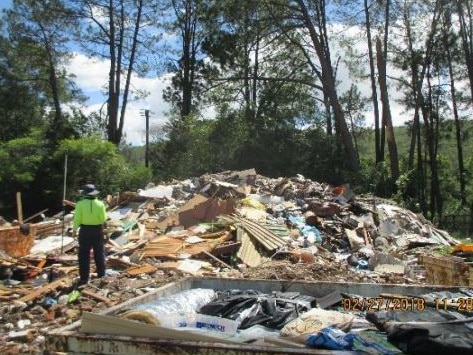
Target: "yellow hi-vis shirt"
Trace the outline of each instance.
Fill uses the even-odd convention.
[[[94,226],[101,225],[107,220],[107,216],[105,204],[97,198],[85,198],[77,202],[75,209],[73,223],[73,227],[75,231],[81,225],[87,225]]]

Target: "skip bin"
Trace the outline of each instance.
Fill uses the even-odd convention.
[[[142,355],[153,354],[289,354],[355,354],[353,352],[310,349],[304,346],[287,342],[282,338],[280,342],[250,344],[234,343],[231,339],[225,338],[218,340],[204,336],[194,338],[185,332],[170,329],[153,327],[139,322],[124,320],[113,316],[122,309],[130,308],[131,306],[149,302],[165,296],[170,296],[184,290],[203,288],[218,290],[241,289],[250,289],[266,293],[277,292],[297,292],[301,294],[320,298],[335,292],[340,292],[370,297],[376,297],[382,294],[391,294],[415,296],[438,291],[448,291],[457,292],[459,288],[444,286],[434,286],[320,282],[214,278],[189,277],[166,285],[144,295],[140,296],[96,314],[84,314],[82,319],[68,326],[50,331],[46,337],[45,354],[138,354]],[[85,332],[81,330],[84,321],[94,324],[104,322],[115,325],[102,333]],[[129,322],[125,332],[119,327],[122,321]]]

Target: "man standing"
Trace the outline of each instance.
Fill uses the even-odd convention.
[[[79,229],[79,236],[78,240],[79,244],[78,260],[79,264],[79,286],[87,284],[89,280],[90,268],[90,250],[93,250],[94,259],[98,278],[105,276],[105,256],[103,230],[103,226],[107,219],[107,216],[105,204],[96,197],[100,193],[93,184],[86,184],[81,192],[84,197],[76,204],[73,222],[73,236],[77,235]]]

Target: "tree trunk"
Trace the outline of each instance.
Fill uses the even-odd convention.
[[[466,63],[468,76],[470,84],[471,98],[472,103],[473,101],[473,33],[472,31],[473,21],[471,9],[471,4],[466,4],[468,17],[466,19],[463,5],[466,1],[455,0],[458,14],[459,18],[460,28],[460,33],[462,40],[463,53],[465,57],[465,61]],[[469,26],[467,23],[468,20]]]
[[[452,56],[449,45],[448,40],[448,31],[444,35],[444,47],[446,51],[448,69],[449,73],[450,81],[450,90],[453,110],[455,126],[456,137],[457,155],[459,170],[460,199],[462,207],[467,205],[466,192],[466,173],[464,165],[463,153],[462,136],[462,131],[461,124],[458,112],[458,107],[456,95],[454,74],[453,70],[452,61]]]
[[[348,164],[352,171],[358,172],[359,168],[359,163],[356,157],[356,153],[344,114],[342,107],[339,101],[336,89],[334,76],[332,75],[331,64],[324,47],[320,40],[307,8],[303,0],[296,0],[299,6],[302,14],[305,25],[308,31],[321,66],[322,70],[322,84],[324,91],[330,99],[330,104],[333,111],[336,135],[338,140],[343,146]]]
[[[108,90],[108,99],[107,104],[108,122],[107,127],[108,141],[112,142],[116,144],[116,139],[118,116],[118,98],[115,92],[115,74],[117,70],[117,61],[115,43],[115,28],[113,12],[113,7],[114,5],[113,0],[110,0],[108,9],[109,13],[110,29],[109,43],[110,65],[109,71]]]
[[[107,133],[107,139],[116,145],[120,145],[123,134],[126,107],[130,90],[131,76],[133,72],[136,58],[137,47],[139,42],[138,35],[140,30],[143,7],[143,0],[139,0],[134,3],[136,10],[136,17],[131,20],[127,17],[126,3],[122,0],[109,0],[107,8],[109,24],[106,30],[110,64],[108,79],[108,89],[107,112],[108,116]],[[126,27],[129,22],[133,24],[132,34],[126,43]],[[125,83],[122,88],[122,74],[124,77]]]
[[[120,144],[123,134],[124,123],[125,119],[125,114],[128,101],[128,97],[130,90],[131,77],[133,73],[137,48],[139,42],[138,40],[138,36],[141,24],[141,20],[143,8],[143,0],[138,0],[136,6],[137,4],[137,13],[135,21],[135,25],[133,33],[132,44],[129,55],[130,57],[128,64],[125,81],[125,85],[123,89],[123,95],[118,130],[115,144],[118,145]],[[148,129],[146,134],[148,135]],[[149,116],[149,110],[148,113]]]
[[[383,123],[386,125],[387,141],[389,152],[391,174],[392,182],[396,181],[399,176],[399,164],[397,148],[391,114],[389,97],[386,79],[386,63],[385,56],[381,47],[381,42],[378,36],[376,43],[378,72],[378,78],[380,89],[382,105],[382,109]]]
[[[376,82],[376,76],[374,62],[373,48],[371,33],[371,26],[368,3],[368,0],[364,0],[364,5],[366,25],[367,39],[369,61],[370,71],[371,91],[374,114],[375,140],[375,159],[377,163],[383,161],[384,158],[380,149],[381,146],[380,141],[380,122],[378,102]]]
[[[419,112],[421,109],[425,124],[427,115],[425,102],[422,90],[424,80],[428,66],[431,60],[435,35],[440,13],[439,14],[440,0],[436,1],[431,25],[425,47],[425,53],[420,63],[415,59],[416,57],[412,42],[412,34],[410,26],[410,17],[407,11],[403,13],[409,50],[411,56],[410,60],[411,70],[411,83],[413,90],[413,94],[415,102],[414,110],[415,110],[408,165],[411,170],[414,164],[414,151],[417,141],[417,170],[418,174],[417,191],[419,203],[423,214],[427,214],[427,206],[425,198],[425,176],[424,165],[422,157],[421,129],[420,124]],[[420,73],[418,69],[419,64],[421,68]]]
[[[186,10],[184,14],[184,17],[181,22],[182,23],[181,27],[183,46],[183,51],[181,59],[182,71],[182,101],[180,110],[181,118],[190,115],[192,111],[193,83],[193,73],[195,69],[195,59],[194,42],[195,40],[196,10],[193,4],[193,0],[187,0],[184,4]]]
[[[59,89],[56,72],[56,67],[54,61],[54,56],[53,51],[49,42],[47,42],[47,46],[46,50],[48,55],[49,75],[49,83],[51,88],[53,101],[55,110],[54,126],[57,128],[62,124],[62,113],[60,101],[60,94]]]
[[[428,90],[429,94],[424,117],[424,122],[426,129],[426,134],[428,157],[431,177],[430,186],[430,218],[433,219],[436,215],[441,219],[442,202],[438,172],[437,150],[438,134],[438,122],[439,118],[438,111],[438,103],[433,102],[432,91],[430,80],[431,75],[429,70],[427,76]]]

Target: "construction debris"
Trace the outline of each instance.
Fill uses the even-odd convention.
[[[77,290],[77,244],[70,234],[71,216],[42,217],[42,222],[24,224],[4,223],[0,228],[0,307],[2,334],[1,353],[41,349],[44,334],[47,329],[75,322],[85,312],[94,312],[146,293],[155,288],[188,275],[256,279],[294,280],[407,284],[423,284],[428,282],[424,262],[438,248],[459,245],[458,241],[423,218],[388,201],[373,197],[356,196],[347,184],[338,186],[315,182],[300,175],[290,178],[270,178],[259,175],[252,169],[238,172],[230,171],[167,184],[149,185],[145,188],[121,193],[118,199],[106,198],[109,204],[106,237],[107,268],[105,277],[91,280],[86,289]],[[26,330],[18,326],[19,320],[31,321]],[[468,279],[469,266],[462,268],[462,277]]]

